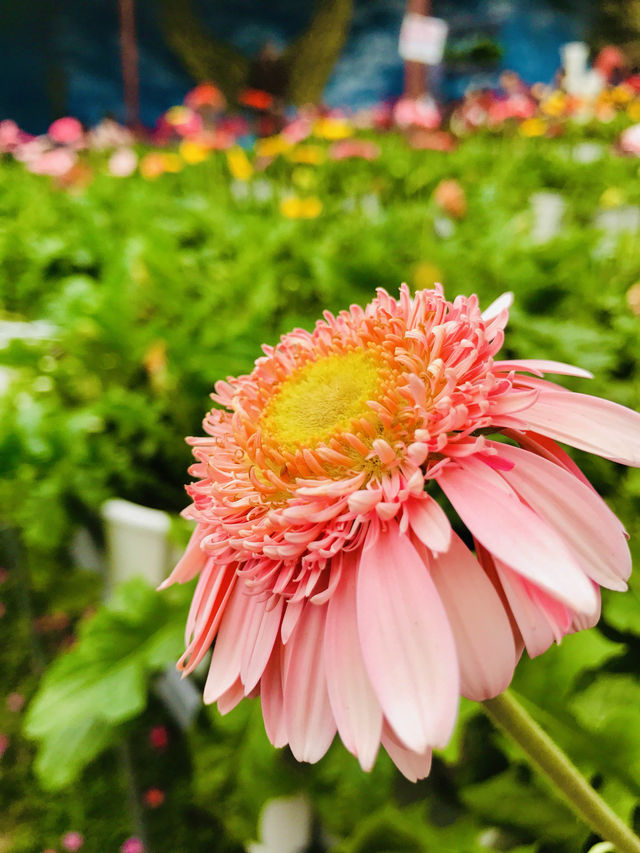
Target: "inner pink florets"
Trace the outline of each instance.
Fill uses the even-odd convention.
[[[361,547],[372,517],[386,521],[395,517],[403,530],[407,530],[407,502],[422,496],[426,483],[453,458],[482,453],[489,459],[493,453],[480,431],[490,426],[494,416],[524,408],[533,400],[531,389],[514,390],[512,375],[495,371],[493,358],[502,345],[507,310],[484,322],[475,296],[447,302],[440,287],[411,296],[405,284],[397,301],[382,290],[366,309],[355,306],[334,316],[327,312],[311,334],[299,328],[284,336],[276,347],[267,347],[251,374],[218,383],[213,399],[224,408],[211,410],[203,424],[209,437],[190,439],[197,462],[189,472],[200,481],[187,488],[194,502],[186,514],[203,525],[202,549],[213,556],[217,565],[236,564],[237,572],[255,592],[293,602],[309,597],[318,602],[331,596],[330,560],[341,550]],[[380,379],[376,398],[367,401],[361,413],[320,441],[306,446],[284,445],[269,433],[265,412],[288,379],[309,364],[327,358],[337,358],[363,350],[374,362]]]

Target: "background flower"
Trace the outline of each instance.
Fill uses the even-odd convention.
[[[48,130],[48,134],[51,140],[60,144],[73,145],[77,145],[82,141],[83,135],[83,129],[81,124],[75,117],[67,116],[56,120],[50,126]]]
[[[138,158],[136,152],[131,148],[119,148],[110,155],[108,162],[108,168],[110,173],[117,177],[127,177],[135,171],[138,163]]]
[[[61,844],[63,848],[71,853],[74,853],[79,850],[84,846],[84,836],[80,833],[75,831],[71,831],[64,834],[61,840]]]
[[[144,847],[141,840],[136,837],[130,837],[121,845],[120,849],[120,853],[144,853]]]

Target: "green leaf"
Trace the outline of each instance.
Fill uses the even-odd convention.
[[[640,797],[637,791],[630,791],[628,787],[620,782],[617,778],[605,778],[602,784],[597,790],[604,800],[627,825],[633,826],[633,820],[634,812],[640,803]]]
[[[114,727],[95,718],[87,717],[77,721],[75,725],[61,726],[48,737],[45,747],[39,750],[34,765],[36,773],[44,787],[51,790],[62,788],[75,780],[87,764],[114,741],[117,735]]]
[[[116,726],[137,715],[146,705],[148,676],[176,659],[182,647],[182,607],[174,611],[168,597],[163,597],[136,578],[119,589],[112,603],[99,609],[96,614],[81,626],[76,645],[67,653],[53,662],[45,674],[27,713],[24,725],[26,735],[39,741],[39,751],[36,767],[41,783],[48,788],[57,788],[72,780],[88,762],[110,742],[116,732]],[[68,766],[56,767],[57,761]],[[64,743],[69,745],[65,755]]]
[[[624,746],[621,748],[614,732],[604,734],[586,726],[578,719],[573,711],[574,704],[579,701],[579,694],[573,700],[568,701],[564,710],[556,709],[546,710],[544,697],[540,698],[537,704],[521,696],[519,698],[525,708],[585,775],[599,774],[616,781],[629,791],[638,793],[640,789],[637,778],[630,770]],[[496,731],[496,737],[500,740],[503,751],[514,761],[522,761],[522,753],[519,747],[506,735]]]
[[[582,826],[572,812],[547,786],[537,775],[526,782],[517,767],[513,766],[505,771],[478,784],[466,787],[461,793],[463,801],[479,816],[491,823],[515,827],[526,831],[532,839],[556,840],[560,842],[587,836],[588,830]]]
[[[566,698],[571,692],[578,679],[587,671],[598,669],[611,659],[623,653],[627,649],[624,645],[612,642],[604,637],[595,629],[565,636],[559,645],[553,645],[545,653],[543,658],[530,659],[525,657],[519,662],[512,684],[512,688],[526,697],[544,697],[544,708],[549,711],[555,708],[564,709],[566,705]]]
[[[425,807],[423,803],[402,809],[390,804],[370,814],[360,821],[351,835],[332,849],[334,853],[415,853],[485,853],[487,846],[482,843],[482,828],[470,819],[463,817],[444,826],[440,826],[425,814]]]
[[[605,673],[595,682],[571,699],[569,704],[579,723],[587,731],[603,758],[603,764],[607,767],[617,767],[624,768],[623,782],[636,796],[640,796],[640,742],[637,735],[640,730],[640,686],[635,675]]]

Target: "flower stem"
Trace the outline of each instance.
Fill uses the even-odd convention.
[[[572,810],[600,837],[614,844],[618,853],[640,853],[640,839],[621,820],[586,781],[574,765],[555,743],[539,726],[509,690],[495,698],[483,701],[484,707],[492,721],[509,734],[536,765],[554,784]]]

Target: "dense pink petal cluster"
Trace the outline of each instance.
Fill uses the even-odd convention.
[[[276,747],[288,744],[297,759],[314,763],[325,753],[337,732],[365,770],[371,768],[381,744],[408,779],[422,778],[429,772],[432,748],[445,746],[452,732],[460,694],[480,701],[506,689],[523,648],[535,656],[569,632],[595,624],[599,615],[599,586],[622,590],[632,567],[623,527],[556,440],[626,464],[640,465],[640,415],[606,400],[568,391],[542,378],[543,372],[589,377],[585,371],[553,361],[497,361],[511,300],[507,295],[481,314],[476,296],[446,301],[440,286],[411,295],[404,284],[397,300],[381,289],[370,305],[324,316],[311,333],[296,328],[258,359],[251,374],[218,383],[213,398],[218,405],[204,420],[205,437],[190,439],[196,461],[190,472],[198,480],[187,488],[193,502],[184,515],[198,523],[188,549],[165,585],[199,576],[186,628],[187,648],[178,666],[187,674],[197,666],[216,639],[203,697],[225,713],[246,696],[260,696],[267,734]],[[444,495],[460,519],[457,536],[441,504]]]

